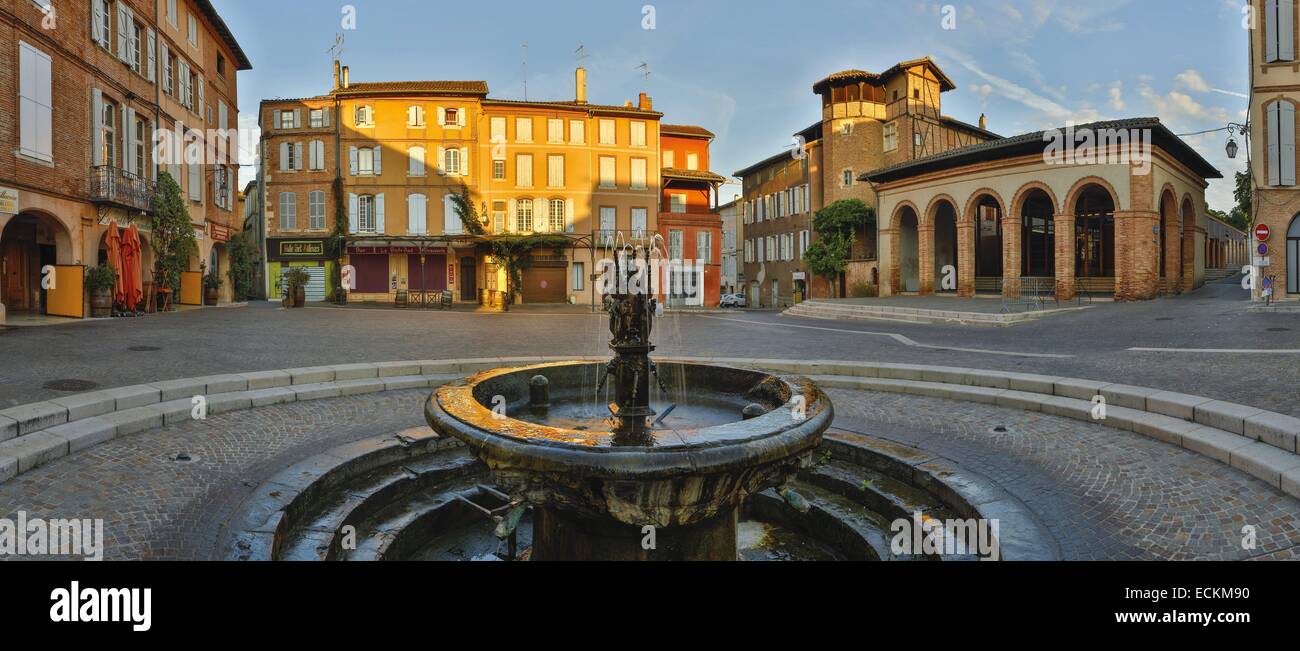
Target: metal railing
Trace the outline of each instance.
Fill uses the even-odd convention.
[[[1050,277],[1019,277],[1018,282],[1018,291],[1003,294],[1001,313],[1008,313],[1018,310],[1029,311],[1042,310],[1047,302],[1056,302],[1056,288],[1055,279]]]
[[[151,210],[155,189],[154,183],[145,178],[112,166],[93,166],[90,171],[90,195],[93,202],[112,204],[118,206],[145,211]]]

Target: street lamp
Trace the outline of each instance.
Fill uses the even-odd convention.
[[[1238,152],[1238,146],[1234,138],[1230,137],[1227,143],[1226,148],[1226,152],[1229,159],[1235,159]]]

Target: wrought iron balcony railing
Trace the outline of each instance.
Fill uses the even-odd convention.
[[[155,184],[146,178],[129,173],[119,168],[108,166],[93,166],[89,177],[91,181],[90,194],[92,202],[108,204],[119,207],[150,212],[155,191]]]

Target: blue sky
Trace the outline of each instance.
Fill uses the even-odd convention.
[[[337,32],[345,35],[343,59],[354,81],[449,79],[486,79],[494,98],[524,98],[525,42],[528,99],[572,99],[574,67],[587,67],[590,101],[617,105],[647,91],[667,122],[698,124],[718,134],[712,149],[714,171],[725,175],[781,150],[794,132],[820,119],[819,103],[810,85],[831,72],[853,67],[878,72],[901,60],[931,55],[958,86],[942,97],[944,114],[973,123],[986,112],[990,129],[1004,136],[1102,118],[1157,116],[1178,134],[1244,121],[1248,90],[1246,38],[1240,13],[1244,0],[985,0],[942,2],[907,0],[772,1],[668,0],[584,0],[447,2],[424,0],[213,0],[255,66],[240,75],[240,107],[245,123],[254,122],[260,99],[325,93],[332,82],[329,49]],[[1225,210],[1231,208],[1231,174],[1244,166],[1244,156],[1230,162],[1224,153],[1224,133],[1186,139],[1228,178],[1210,183],[1209,206]],[[356,9],[356,30],[342,30],[343,7]],[[956,9],[956,29],[943,29],[944,5]],[[654,29],[643,29],[645,5],[654,7]],[[723,198],[739,190],[729,185]]]

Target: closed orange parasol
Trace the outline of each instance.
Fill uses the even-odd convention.
[[[141,242],[138,229],[135,224],[131,224],[126,231],[123,238],[123,271],[125,290],[125,305],[128,310],[133,311],[137,310],[143,296],[143,288],[141,275],[142,251]]]
[[[113,302],[119,305],[124,302],[125,294],[125,288],[123,270],[121,233],[116,220],[111,220],[106,234],[107,262],[113,269],[115,273],[115,282],[113,290]]]

